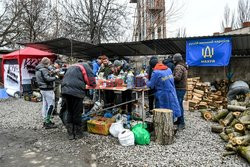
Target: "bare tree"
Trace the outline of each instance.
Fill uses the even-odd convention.
[[[237,20],[238,28],[243,26],[241,25],[245,22],[250,21],[250,1],[248,0],[239,0],[238,5],[238,18]]]
[[[165,0],[166,2],[165,1],[166,5],[166,19],[168,23],[175,22],[179,20],[183,15],[183,10],[186,4],[185,3],[179,4],[181,3],[177,3],[179,2],[175,0],[176,1],[172,0]]]
[[[18,21],[20,16],[22,12],[22,8],[20,7],[18,2],[14,0],[3,0],[5,1],[0,1],[0,3],[3,9],[4,9],[3,12],[0,13],[0,47],[6,46],[15,43],[16,39],[20,34],[21,33],[19,29],[19,23]]]
[[[127,19],[126,18],[126,6],[128,5],[122,4],[116,0],[75,0],[73,3],[66,0],[61,4],[64,10],[65,16],[63,20],[64,30],[65,36],[69,36],[76,39],[87,41],[93,43],[100,43],[101,41],[118,40],[121,35],[123,34]]]
[[[23,1],[25,0],[19,0],[19,3],[23,10],[22,14],[20,18],[20,24],[21,22],[20,28],[22,33],[19,38],[19,40],[22,40],[32,42],[34,41],[48,39],[50,33],[52,22],[53,24],[51,4],[49,0],[29,0]]]
[[[229,8],[228,3],[224,8],[224,16],[221,24],[222,30],[223,30],[228,27],[235,28],[236,28],[235,15],[235,13]]]
[[[180,28],[177,30],[177,34],[176,37],[186,37],[187,36],[186,33],[186,28]]]

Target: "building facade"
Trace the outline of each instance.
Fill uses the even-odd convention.
[[[166,38],[166,27],[165,4],[165,0],[132,0],[130,2],[132,3],[136,3],[136,7],[134,23],[133,36],[133,41],[138,41],[156,39]]]

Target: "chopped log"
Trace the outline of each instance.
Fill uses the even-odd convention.
[[[234,119],[229,125],[230,127],[234,127],[235,124],[239,123],[239,120],[238,119]]]
[[[244,125],[239,123],[238,123],[234,125],[235,131],[241,133],[243,133],[245,129]]]
[[[234,118],[233,114],[232,113],[231,111],[225,118],[226,119],[221,120],[220,123],[221,125],[226,126],[232,122]]]
[[[242,134],[238,132],[233,132],[229,134],[228,135],[228,136],[230,140],[236,137],[238,137],[242,136]]]
[[[238,118],[240,116],[241,112],[233,112],[233,115],[236,117],[234,118]]]
[[[229,137],[229,143],[233,145],[233,146],[237,146],[236,142],[237,141],[233,138],[230,139]]]
[[[211,127],[211,131],[215,133],[220,133],[224,131],[224,127],[220,125],[212,125]]]
[[[161,145],[172,144],[173,142],[174,136],[173,119],[173,114],[172,110],[166,109],[154,109],[153,112],[153,122],[155,130],[155,142],[161,144]]]
[[[234,131],[234,129],[230,127],[231,128],[225,128],[225,133],[228,134],[235,132]]]
[[[240,117],[250,115],[250,110],[248,110],[244,111],[240,116],[242,116]]]
[[[193,95],[194,96],[199,97],[197,98],[202,98],[203,96],[204,95],[200,94],[194,92]]]
[[[246,135],[242,136],[234,137],[235,140],[237,145],[244,146],[248,145],[250,141],[250,135]]]
[[[245,130],[244,134],[245,132],[245,135],[250,135],[250,131],[249,130]]]
[[[201,87],[202,85],[202,83],[201,82],[197,82],[196,85],[196,87]]]
[[[225,149],[228,151],[235,151],[236,153],[237,150],[238,149],[231,144],[232,143],[228,143],[225,145]]]
[[[220,91],[218,91],[213,94],[220,96],[222,95],[222,92]]]
[[[213,121],[217,121],[216,122],[225,117],[228,115],[229,111],[225,109],[226,110],[222,110],[217,113],[219,114],[217,114],[213,117]]]
[[[200,77],[194,77],[193,76],[192,81],[194,81],[198,82],[200,79]]]
[[[229,138],[225,132],[220,133],[219,135],[224,141],[228,142],[229,140]]]
[[[225,157],[231,155],[235,155],[236,153],[236,151],[228,151],[223,153],[223,157]]]
[[[220,104],[224,103],[222,102],[224,101],[215,101],[215,103]]]
[[[250,130],[250,125],[248,125],[247,124],[246,129]]]
[[[196,93],[203,95],[204,95],[204,91],[196,89],[192,90]]]
[[[200,105],[199,104],[198,109],[208,109],[208,106],[204,105]]]
[[[193,96],[193,99],[191,100],[197,101],[198,103],[203,99],[196,96]]]
[[[189,106],[192,107],[196,106],[198,103],[198,102],[193,100],[189,100]]]
[[[194,87],[193,85],[188,85],[187,87],[187,91],[193,91]]]
[[[235,111],[243,111],[247,110],[247,108],[243,106],[229,105],[227,107],[228,110]]]
[[[211,97],[211,98],[215,100],[219,98],[220,96],[213,94],[209,96]]]
[[[187,85],[194,85],[195,83],[191,80],[192,81],[188,80],[187,81]]]
[[[248,161],[249,164],[250,162],[250,146],[245,147],[241,146],[239,147],[238,147],[237,151],[238,151],[240,155]]]
[[[200,109],[201,115],[202,117],[207,120],[207,121],[212,119],[212,113],[206,110],[202,109],[201,111]]]
[[[250,125],[250,115],[246,115],[241,117],[240,116],[239,120],[242,124],[246,125]]]

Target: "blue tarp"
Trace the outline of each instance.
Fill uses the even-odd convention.
[[[229,63],[232,52],[232,45],[231,38],[229,37],[219,37],[215,38],[211,38],[197,39],[187,40],[186,45],[186,60],[188,65],[191,66],[227,66]]]
[[[7,95],[6,89],[0,89],[0,99],[5,99],[9,98],[8,93]]]

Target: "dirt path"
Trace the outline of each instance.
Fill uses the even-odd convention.
[[[49,143],[54,144],[49,141],[50,138],[60,138],[58,137],[65,138],[59,135],[59,136],[51,131],[40,133],[36,130],[24,129],[0,129],[0,166],[3,167],[17,166],[20,167],[42,167],[51,166],[55,167],[70,166],[84,167],[91,166],[91,154],[88,153],[86,148],[82,145],[80,141],[76,141],[71,144],[71,149],[67,152],[57,149],[65,146],[65,142],[61,142],[60,139],[55,147]],[[48,144],[46,144],[46,139],[47,141]]]

